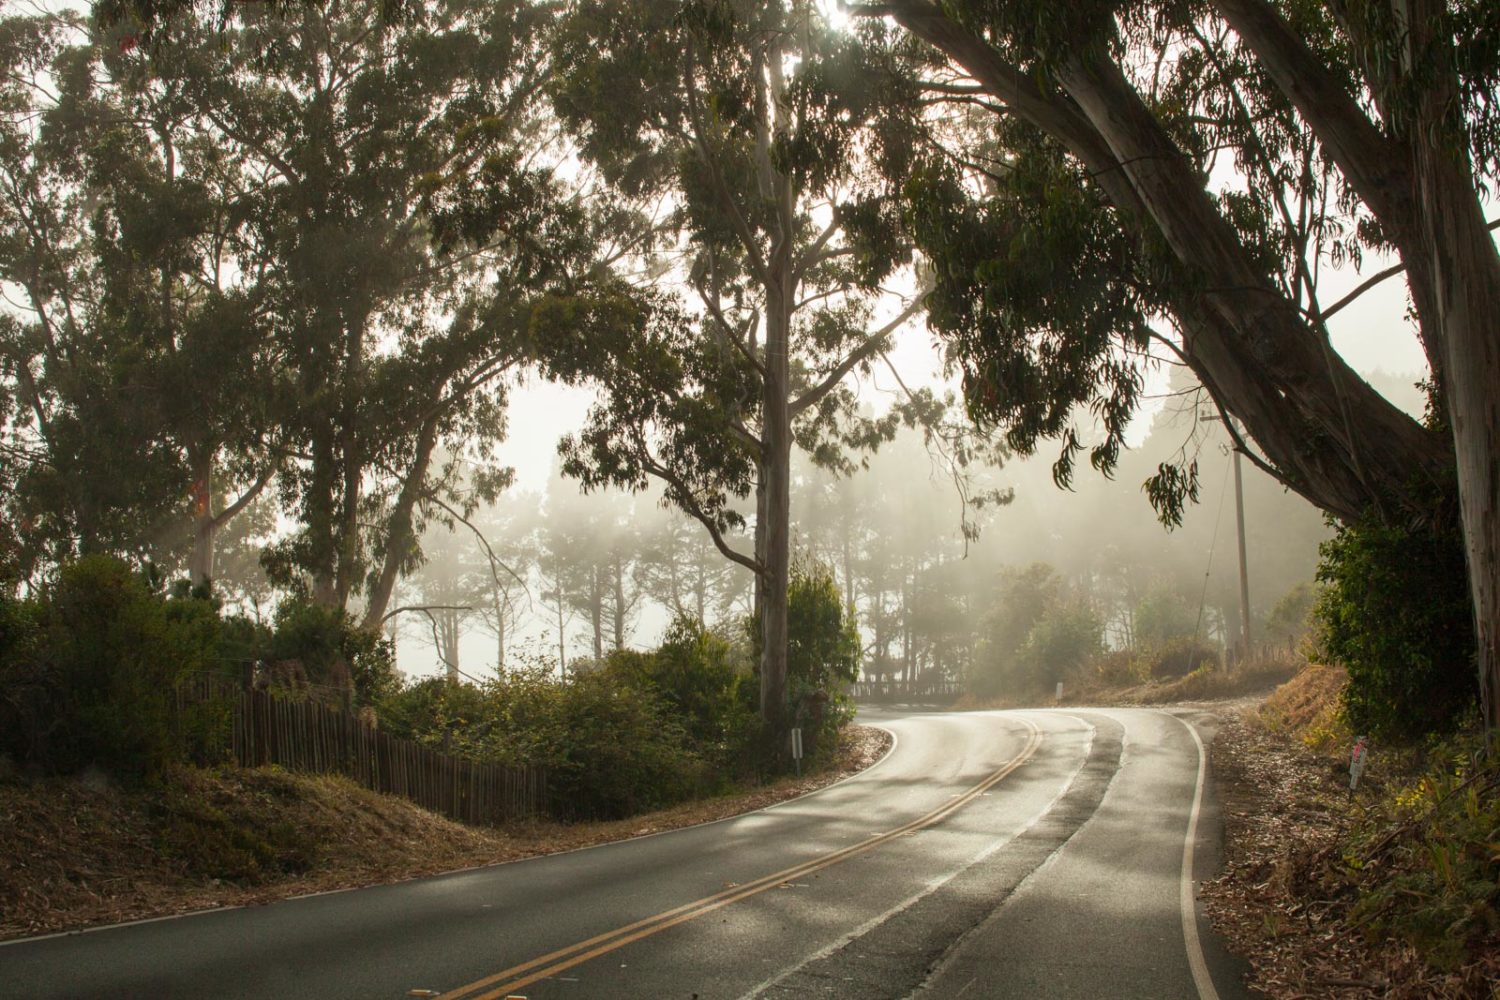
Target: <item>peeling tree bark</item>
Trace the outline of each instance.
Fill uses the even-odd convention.
[[[1435,286],[1445,392],[1455,449],[1460,504],[1476,627],[1476,662],[1486,722],[1491,728],[1500,727],[1500,558],[1500,254],[1484,218],[1458,114],[1457,81],[1453,74],[1437,72],[1422,93],[1410,130],[1411,170],[1415,183],[1425,261]],[[1406,56],[1409,67],[1453,66],[1451,35],[1444,29],[1444,6],[1427,0],[1409,0]]]

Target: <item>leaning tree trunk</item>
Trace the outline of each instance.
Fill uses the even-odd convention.
[[[1057,72],[1059,82],[1108,145],[1121,170],[1187,276],[1199,279],[1197,292],[1178,304],[1186,351],[1221,404],[1244,423],[1288,485],[1324,509],[1347,518],[1357,517],[1373,503],[1394,502],[1412,511],[1421,510],[1428,491],[1420,482],[1438,480],[1449,460],[1440,441],[1380,395],[1331,350],[1325,331],[1312,327],[1256,266],[1244,245],[1192,172],[1192,166],[1112,60],[1098,54],[1079,54],[1066,59]]]
[[[378,631],[383,621],[396,584],[417,546],[414,517],[418,504],[427,489],[427,474],[437,439],[438,415],[432,414],[422,425],[415,444],[412,461],[394,506],[386,521],[384,552],[380,572],[370,587],[361,626],[368,631]]]

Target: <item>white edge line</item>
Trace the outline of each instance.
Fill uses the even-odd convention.
[[[398,885],[422,880],[443,878],[530,861],[600,849],[726,822],[770,811],[782,806],[816,795],[862,777],[883,764],[892,756],[899,742],[896,732],[882,725],[864,724],[887,733],[892,739],[884,754],[869,766],[829,784],[751,811],[733,814],[702,822],[564,850],[537,854],[390,881],[316,891],[258,903],[215,906],[115,923],[101,924],[26,937],[0,940],[0,948],[61,938],[121,929],[135,926],[210,915],[230,911],[352,892],[356,890]]]
[[[1200,1000],[1219,1000],[1203,951],[1198,931],[1195,885],[1193,876],[1194,853],[1206,775],[1206,754],[1201,738],[1192,724],[1173,713],[1161,712],[1175,719],[1187,729],[1196,747],[1198,760],[1195,787],[1184,843],[1180,881],[1180,907],[1184,939],[1189,965]]]
[[[236,904],[224,906],[209,907],[115,923],[101,924],[21,938],[17,938],[0,941],[0,948],[15,945],[24,944],[113,930],[135,926],[169,921],[236,910],[245,909],[257,904]]]
[[[938,890],[967,870],[981,863],[1028,831],[1044,818],[1068,792],[1087,763],[1097,731],[1096,727],[1076,716],[1064,716],[1078,722],[1088,731],[1082,759],[1055,796],[1021,826],[1008,836],[999,838],[976,855],[947,874],[928,883],[924,888],[803,959],[796,965],[780,972],[741,996],[741,1000],[752,1000],[812,963],[823,959],[868,933],[895,916]],[[1000,710],[1010,715],[1012,710]]]

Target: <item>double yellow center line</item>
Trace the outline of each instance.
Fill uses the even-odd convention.
[[[555,975],[634,942],[798,878],[829,867],[869,851],[896,838],[936,824],[993,787],[1027,761],[1034,754],[1042,739],[1038,726],[1024,719],[1019,719],[1028,729],[1027,742],[1019,753],[970,789],[934,810],[894,830],[741,885],[734,885],[720,892],[637,921],[511,967],[443,994],[437,1000],[495,1000],[533,983]]]

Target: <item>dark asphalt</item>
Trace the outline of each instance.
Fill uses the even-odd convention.
[[[1184,723],[1154,710],[1068,710],[1003,713],[867,713],[864,720],[889,727],[899,742],[887,759],[858,777],[802,799],[719,823],[566,854],[393,885],[0,946],[0,998],[396,997],[441,994],[453,1000],[512,995],[539,998],[931,997],[1201,997],[1189,967],[1180,903],[1183,849],[1198,767],[1197,747]],[[1239,966],[1219,950],[1204,920],[1196,922],[1217,997],[1244,997]],[[1196,877],[1210,873],[1220,835],[1210,796],[1198,827]]]

